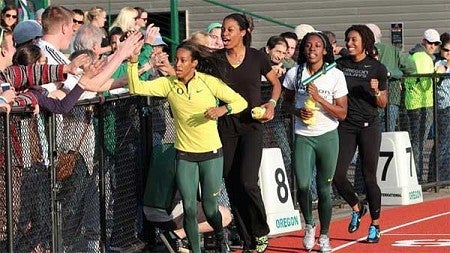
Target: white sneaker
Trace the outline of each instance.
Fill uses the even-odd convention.
[[[319,243],[320,252],[325,253],[331,252],[332,249],[330,244],[330,240],[328,236],[323,234],[321,236],[320,234],[318,245]]]
[[[310,250],[314,248],[315,242],[315,233],[316,227],[312,225],[308,224],[306,224],[305,229],[305,235],[303,241],[303,246],[308,250]]]

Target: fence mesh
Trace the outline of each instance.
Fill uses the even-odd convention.
[[[118,252],[138,250],[144,246],[142,234],[144,221],[142,210],[145,187],[151,157],[159,159],[158,146],[173,145],[175,138],[175,131],[169,105],[165,99],[133,97],[126,96],[95,105],[79,105],[66,115],[55,115],[55,129],[50,116],[42,113],[36,117],[26,113],[14,113],[10,115],[9,134],[11,158],[12,185],[7,185],[7,169],[5,160],[6,138],[0,140],[0,252],[8,252],[7,232],[8,203],[12,205],[12,243],[14,252],[38,252],[55,249],[60,252],[101,252],[104,246],[105,252]],[[423,134],[423,146],[415,150],[416,164],[422,162],[422,183],[449,183],[449,149],[447,143],[449,136],[449,111],[445,108],[437,108],[434,120],[434,110],[421,110],[417,116],[399,105],[399,115],[394,130],[409,132],[413,146]],[[291,157],[292,153],[292,134],[290,117],[277,105],[275,119],[265,125],[264,148],[280,147],[294,198],[296,193]],[[53,181],[52,176],[58,166],[58,157],[71,150],[77,155],[73,173],[65,180]],[[364,186],[357,158],[348,173],[358,193],[364,195]],[[4,114],[0,119],[0,133],[6,137],[7,120]],[[263,99],[268,100],[271,92],[271,86],[263,86]],[[230,206],[224,189],[219,200],[221,205]],[[7,190],[10,186],[13,201],[7,202]],[[438,144],[437,151],[433,151],[435,138]],[[430,117],[434,126],[425,124]],[[56,198],[52,200],[52,190],[56,191]],[[339,201],[338,195],[334,194],[335,201]]]

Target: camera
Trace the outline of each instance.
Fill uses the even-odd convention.
[[[2,92],[4,92],[8,90],[10,90],[10,84],[8,83],[2,83],[0,86],[1,86]]]

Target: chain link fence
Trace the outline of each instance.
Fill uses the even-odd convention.
[[[0,117],[0,131],[4,137],[0,142],[0,252],[41,252],[46,250],[56,252],[120,252],[137,251],[143,248],[147,236],[143,233],[145,225],[142,209],[145,201],[145,186],[150,175],[152,161],[161,161],[168,149],[174,145],[175,131],[169,105],[165,99],[124,96],[108,98],[104,103],[79,104],[70,113],[63,115],[48,115],[44,113],[35,116],[30,113],[16,112]],[[431,186],[448,185],[450,176],[448,139],[450,135],[449,113],[447,108],[430,108],[432,126],[422,131],[412,131],[411,125],[425,122],[427,115],[414,119],[403,106],[399,106],[399,115],[393,128],[398,131],[408,131],[414,146],[418,133],[426,136],[421,150],[414,154],[417,162],[422,161],[422,184]],[[290,116],[282,109],[282,97],[273,120],[265,124],[264,148],[277,147],[281,149],[286,170],[289,176],[292,195],[296,200],[296,189],[292,165],[292,129]],[[75,160],[72,174],[63,180],[57,170],[61,165],[61,156],[68,153],[74,154]],[[350,167],[349,173],[359,193],[364,194],[364,189],[357,162]],[[271,86],[263,86],[263,99],[268,100],[271,92]],[[229,207],[228,199],[223,189],[219,204]],[[338,195],[334,193],[335,201],[340,204]],[[386,117],[389,122],[389,108]]]

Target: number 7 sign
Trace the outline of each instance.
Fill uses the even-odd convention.
[[[382,205],[402,205],[418,203],[423,201],[421,186],[418,184],[414,161],[414,155],[412,151],[408,132],[383,132],[382,137],[377,172],[377,180],[382,193]]]

